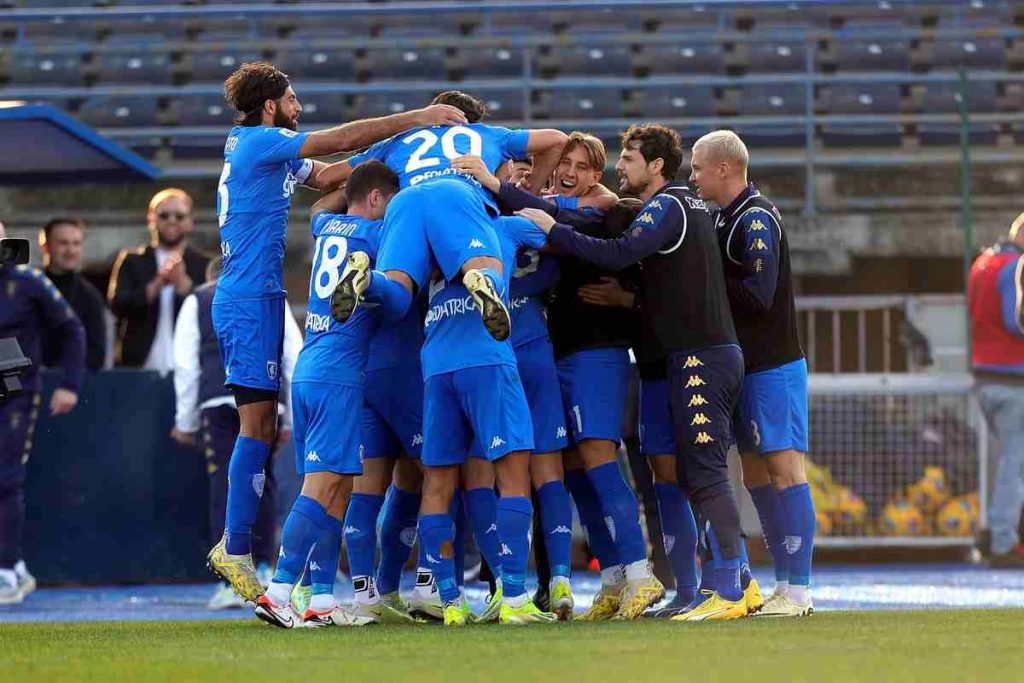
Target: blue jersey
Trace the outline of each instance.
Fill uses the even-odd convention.
[[[512,275],[509,292],[510,304],[509,309],[512,326],[511,340],[514,348],[518,348],[535,340],[548,338],[548,333],[545,309],[542,299],[543,294],[554,286],[558,275],[558,264],[556,258],[546,254],[542,255],[536,249],[526,249],[517,254],[516,268]]]
[[[482,323],[471,297],[462,282],[437,279],[431,283],[429,290],[428,310],[425,322],[425,339],[421,356],[424,378],[469,367],[500,365],[517,365],[511,341],[499,342],[492,338]],[[547,236],[535,224],[521,217],[501,217],[494,222],[494,227],[501,246],[505,286],[505,292],[509,291],[511,274],[515,268],[517,251],[521,248],[538,248],[544,245]]]
[[[401,188],[422,184],[438,178],[455,177],[463,179],[475,189],[481,200],[497,216],[496,201],[492,193],[481,186],[475,179],[451,169],[450,161],[462,155],[471,154],[481,157],[492,174],[506,160],[526,157],[529,132],[521,129],[515,130],[475,123],[462,126],[440,126],[415,129],[375,144],[364,152],[350,157],[348,161],[352,167],[370,159],[382,161],[399,174]]]
[[[282,275],[288,212],[296,185],[305,182],[313,168],[313,161],[297,158],[308,134],[296,132],[288,129],[264,126],[247,127],[237,126],[231,129],[224,150],[224,164],[218,187],[217,207],[221,236],[223,267],[215,297],[216,301],[248,299],[283,296]]]
[[[369,341],[377,326],[378,317],[370,307],[358,307],[352,317],[345,323],[339,323],[331,317],[330,299],[345,267],[348,254],[357,251],[364,251],[374,260],[379,248],[381,221],[370,221],[360,217],[322,212],[312,218],[312,234],[316,241],[305,324],[305,340],[294,370],[293,382],[314,381],[343,385],[363,386]]]
[[[413,367],[418,372],[420,361],[419,356],[424,339],[423,326],[423,312],[419,303],[414,302],[402,318],[394,322],[388,321],[382,322],[374,334],[370,343],[369,356],[366,367],[366,372],[402,367]]]

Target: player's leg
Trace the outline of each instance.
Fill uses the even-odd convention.
[[[0,406],[0,466],[0,604],[16,604],[22,602],[29,588],[34,589],[35,580],[20,586],[17,566],[23,563],[22,543],[24,530],[25,512],[24,488],[26,477],[26,462],[31,451],[32,437],[39,406],[39,395],[35,393],[26,393],[9,399]]]
[[[386,491],[392,478],[394,460],[387,457],[369,457],[368,452],[364,451],[363,474],[355,479],[351,498],[344,522],[344,541],[347,553],[354,592],[354,610],[372,612],[380,602],[374,579],[374,566],[376,557],[377,521],[384,503]]]
[[[475,443],[471,450],[473,457],[468,458],[462,469],[465,507],[468,522],[478,548],[484,561],[494,574],[495,588],[488,597],[485,609],[480,616],[481,622],[490,622],[498,619],[503,597],[501,575],[500,541],[498,530],[498,497],[495,490],[496,477],[494,464],[480,454],[487,452],[480,444]]]
[[[730,346],[677,355],[669,359],[668,368],[671,413],[679,452],[679,467],[695,508],[710,524],[718,545],[712,544],[715,559],[714,578],[715,593],[697,608],[672,619],[696,621],[727,619],[746,616],[747,608],[740,585],[741,537],[739,514],[728,476],[727,454],[732,434],[732,417],[742,381],[743,369],[742,355],[738,348]]]
[[[380,520],[380,557],[376,577],[376,583],[382,599],[396,609],[406,608],[399,594],[402,570],[409,558],[416,538],[416,529],[421,500],[422,475],[419,469],[418,462],[403,456],[396,463],[392,482],[387,492]],[[432,576],[427,569],[428,580],[432,580]]]
[[[228,488],[224,537],[210,552],[208,559],[211,569],[231,584],[233,589],[246,600],[253,601],[264,591],[256,576],[251,556],[251,531],[256,519],[265,481],[264,469],[276,435],[277,421],[277,400],[280,383],[279,373],[283,335],[284,297],[213,304],[213,317],[229,386],[234,393],[240,421],[240,430],[228,467]]]
[[[214,546],[224,535],[225,521],[228,487],[228,469],[231,455],[239,433],[239,417],[236,409],[231,406],[217,406],[201,410],[200,419],[200,436],[204,453],[209,487],[208,506],[208,515],[211,538],[209,543]],[[222,582],[208,601],[207,608],[212,610],[244,607],[244,600],[233,591],[228,583]]]

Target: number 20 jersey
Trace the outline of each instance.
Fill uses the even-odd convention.
[[[526,157],[529,131],[521,129],[514,130],[496,126],[475,123],[451,127],[441,126],[414,129],[375,144],[362,153],[349,157],[348,162],[353,168],[370,159],[382,161],[398,174],[401,188],[427,183],[438,178],[458,177],[470,184],[494,216],[498,214],[495,197],[474,179],[451,168],[451,160],[463,155],[470,154],[481,157],[492,174],[504,161]]]
[[[218,186],[217,209],[221,233],[222,269],[214,301],[254,299],[283,296],[282,275],[288,215],[292,195],[297,185],[306,181],[313,168],[313,161],[298,158],[307,135],[284,128],[264,126],[235,126],[230,130],[224,149],[224,165]]]
[[[372,260],[376,259],[381,237],[382,221],[368,221],[361,217],[323,212],[312,217],[311,228],[315,244],[305,328],[305,340],[295,368],[293,382],[312,381],[350,386],[363,386],[370,339],[377,327],[379,317],[371,307],[361,305],[347,322],[339,323],[331,317],[330,298],[345,267],[348,254],[358,251],[366,252]]]

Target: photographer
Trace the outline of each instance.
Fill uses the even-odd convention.
[[[27,571],[23,560],[22,541],[25,514],[24,491],[27,464],[40,402],[41,381],[38,372],[43,337],[61,339],[61,351],[57,365],[64,370],[64,379],[51,397],[50,414],[56,416],[70,412],[76,406],[85,363],[85,336],[82,324],[55,286],[37,269],[11,263],[0,263],[0,338],[14,337],[32,364],[23,377],[24,392],[0,404],[0,533],[0,604],[20,603],[35,587],[35,580]],[[0,222],[0,239],[7,236]]]

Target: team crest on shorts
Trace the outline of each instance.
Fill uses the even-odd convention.
[[[267,374],[269,378],[273,380],[277,378],[278,370],[278,365],[276,361],[267,361]]]

